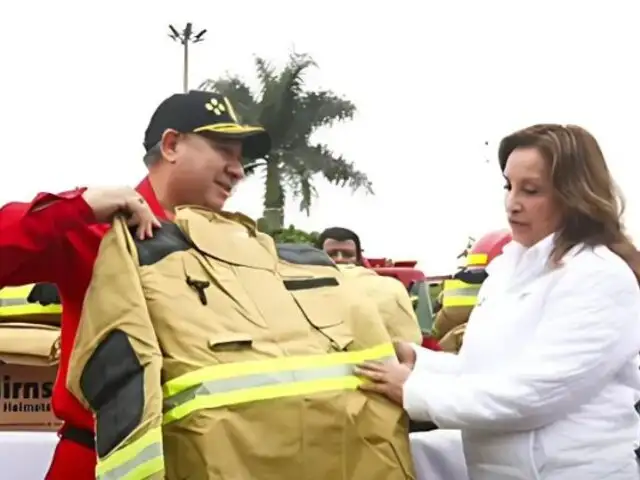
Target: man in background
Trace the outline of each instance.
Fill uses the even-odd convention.
[[[332,227],[324,230],[320,235],[316,244],[316,247],[324,251],[333,259],[336,264],[351,264],[362,265],[362,250],[360,240],[357,234],[351,230],[341,227]]]
[[[320,235],[316,247],[328,254],[338,266],[343,273],[346,281],[353,285],[376,305],[383,319],[387,330],[393,341],[402,341],[420,344],[422,339],[422,335],[412,303],[408,292],[401,282],[393,278],[378,275],[373,269],[364,267],[360,240],[357,234],[351,230],[340,227],[326,228]]]

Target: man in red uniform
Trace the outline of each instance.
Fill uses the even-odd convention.
[[[141,239],[153,235],[153,227],[159,225],[158,218],[170,218],[175,206],[189,204],[220,210],[234,187],[244,176],[242,158],[263,158],[270,150],[270,138],[263,128],[240,125],[228,99],[216,94],[192,91],[186,94],[174,95],[162,102],[152,117],[145,134],[144,145],[146,152],[144,159],[150,173],[135,190],[128,188],[100,189],[81,189],[60,194],[41,193],[30,203],[10,203],[0,209],[0,287],[39,282],[57,283],[63,305],[60,365],[53,396],[53,411],[65,423],[59,433],[60,438],[46,480],[95,480],[94,420],[91,413],[85,410],[65,388],[68,363],[85,296],[101,239],[108,227],[108,222],[116,213],[123,212],[131,215],[131,224],[137,226],[136,233]]]

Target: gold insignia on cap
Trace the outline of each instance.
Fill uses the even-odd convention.
[[[227,97],[222,97],[222,102],[215,97],[212,97],[209,101],[205,103],[205,108],[216,115],[220,115],[226,111],[234,123],[239,123],[237,117],[236,113]]]
[[[216,115],[220,115],[227,110],[224,104],[220,103],[218,99],[214,97],[213,97],[206,103],[205,104],[205,108],[210,111],[216,114]]]
[[[235,123],[239,123],[235,111],[227,97],[223,97],[223,100],[226,106],[226,109],[229,115],[233,121]]]

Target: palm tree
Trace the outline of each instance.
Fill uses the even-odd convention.
[[[312,202],[317,195],[314,183],[317,174],[324,176],[330,183],[355,190],[361,189],[373,195],[372,185],[366,174],[356,168],[353,163],[338,155],[326,144],[313,142],[310,137],[317,129],[352,119],[356,111],[354,104],[329,90],[310,91],[304,90],[304,73],[316,65],[309,55],[292,53],[283,70],[279,72],[263,58],[255,57],[255,65],[261,89],[258,95],[254,94],[244,81],[234,75],[216,80],[207,80],[200,85],[200,90],[215,91],[229,98],[242,122],[262,125],[268,130],[272,138],[272,150],[262,163],[246,165],[248,174],[258,170],[263,172],[265,184],[263,223],[272,231],[281,229],[284,225],[284,207],[287,197],[300,200],[300,210],[309,213]]]

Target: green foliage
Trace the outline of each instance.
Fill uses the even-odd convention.
[[[318,237],[318,232],[307,232],[297,229],[292,224],[287,228],[278,230],[272,234],[277,243],[293,243],[314,245]]]
[[[319,129],[352,119],[356,111],[354,104],[329,90],[307,91],[304,87],[304,75],[317,65],[309,55],[292,53],[285,67],[279,72],[263,58],[255,57],[256,74],[261,85],[260,91],[256,96],[242,79],[234,75],[216,80],[207,80],[200,85],[200,89],[221,93],[230,99],[242,122],[263,125],[272,136],[272,150],[262,163],[252,165],[247,169],[249,174],[261,171],[265,182],[264,217],[271,231],[282,230],[284,226],[284,206],[287,198],[293,198],[299,201],[299,208],[308,214],[312,203],[317,194],[313,179],[319,174],[333,184],[373,194],[372,185],[366,174],[356,168],[354,164],[332,150],[327,144],[312,142],[311,135]]]
[[[270,230],[268,224],[264,218],[260,218],[257,223],[259,230],[269,234],[273,237],[276,243],[291,243],[315,245],[319,235],[319,232],[308,232],[298,229],[293,224],[286,228],[281,228],[273,230]]]

